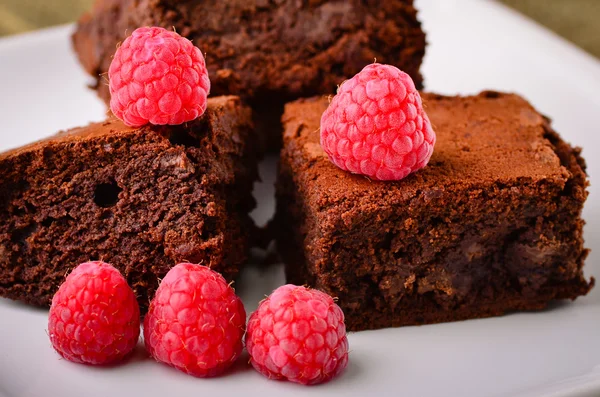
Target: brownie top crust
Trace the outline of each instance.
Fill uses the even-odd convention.
[[[236,96],[219,96],[208,99],[206,113],[196,120],[186,123],[182,126],[160,126],[148,124],[141,127],[129,127],[111,114],[105,121],[93,123],[83,127],[79,127],[63,131],[44,139],[10,150],[0,153],[0,160],[18,156],[23,153],[45,147],[50,144],[60,144],[72,142],[83,142],[101,137],[122,136],[134,133],[158,133],[168,137],[173,129],[186,129],[196,123],[211,123],[210,119],[219,118],[219,123],[213,123],[212,133],[230,135],[233,142],[243,142],[238,130],[231,128],[233,123],[242,123],[251,124],[251,118],[249,112],[241,106],[241,100]],[[236,108],[240,108],[236,111],[232,111]],[[184,144],[186,142],[174,142]]]
[[[524,179],[534,183],[541,181],[562,189],[571,176],[571,172],[564,167],[551,141],[547,120],[522,98],[516,95],[487,91],[471,97],[449,97],[426,93],[422,94],[423,104],[437,135],[437,140],[431,160],[425,168],[398,182],[379,182],[343,171],[329,161],[319,142],[319,128],[321,115],[328,105],[327,97],[303,99],[287,104],[283,118],[284,129],[284,147],[291,156],[298,178],[300,169],[307,170],[306,177],[312,179],[308,192],[309,201],[323,208],[336,204],[346,203],[351,206],[361,202],[373,204],[377,197],[389,204],[404,202],[417,194],[433,197],[451,185],[462,185],[473,188],[502,184],[512,185],[515,181]]]
[[[140,127],[129,127],[112,114],[104,121],[60,132],[52,136],[0,154],[0,161],[14,159],[15,162],[23,154],[58,150],[65,145],[78,145],[95,144],[100,141],[104,142],[103,150],[109,154],[115,149],[111,145],[119,145],[122,139],[143,136],[146,144],[165,143],[186,148],[193,153],[188,153],[194,164],[168,164],[164,166],[177,166],[187,169],[197,168],[196,172],[201,173],[203,182],[206,186],[219,185],[227,185],[233,183],[251,186],[256,175],[253,166],[259,154],[252,131],[253,125],[251,112],[237,96],[219,96],[208,99],[206,113],[195,120],[176,126],[147,125]],[[248,169],[240,170],[240,166],[233,160],[242,157],[249,163]],[[203,138],[212,141],[212,147],[196,147]],[[85,157],[72,159],[74,163],[84,163],[88,161]],[[241,173],[252,179],[247,181],[234,176]]]

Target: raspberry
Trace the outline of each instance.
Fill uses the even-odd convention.
[[[99,365],[119,361],[134,349],[138,341],[140,330],[140,314],[136,297],[124,278],[116,268],[109,264],[98,261],[82,263],[70,273],[53,297],[49,314],[48,329],[51,342],[56,351],[66,359],[73,362]]]
[[[109,68],[109,87],[111,95],[110,108],[115,115],[129,126],[136,127],[150,123],[158,125],[170,124],[174,125],[195,119],[203,114],[206,109],[210,83],[203,55],[190,41],[174,32],[157,27],[143,27],[135,30],[122,44],[117,50]]]
[[[321,145],[333,163],[343,170],[365,175],[375,180],[399,180],[426,165],[432,155],[436,137],[429,120],[422,107],[421,98],[410,76],[395,67],[376,63],[367,66],[355,76],[342,84],[321,119]]]
[[[193,376],[202,377],[217,376],[234,363],[242,351],[242,339],[245,327],[246,314],[242,302],[220,274],[202,265],[183,263],[172,268],[162,281],[152,301],[144,321],[144,337],[147,350],[157,361],[165,363]]]
[[[251,358],[251,362],[255,369],[270,379],[284,379],[303,384],[315,384],[328,381],[340,373],[348,364],[348,345],[343,312],[330,296],[320,291],[292,285],[285,285],[275,290],[270,296],[260,303],[259,307],[249,318],[246,337],[246,346]]]

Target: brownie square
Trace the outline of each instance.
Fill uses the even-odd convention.
[[[255,204],[251,194],[252,185],[257,176],[251,111],[236,97],[209,98],[206,114],[194,121],[180,126],[150,126],[130,128],[115,119],[60,133],[50,138],[0,155],[0,296],[46,306],[68,272],[79,263],[90,260],[103,260],[116,266],[127,279],[139,300],[142,310],[146,308],[161,278],[177,263],[185,261],[207,265],[232,279],[247,256],[253,225],[248,214]]]
[[[284,139],[277,189],[277,208],[278,246],[285,262],[288,281],[297,284],[308,284],[337,297],[350,330],[433,323],[499,315],[509,311],[542,309],[554,299],[573,299],[588,292],[594,284],[584,278],[582,270],[587,252],[583,245],[581,211],[587,195],[585,165],[579,150],[565,143],[551,127],[550,122],[518,95],[484,92],[475,96],[457,97],[423,94],[423,103],[438,137],[434,153],[427,167],[398,182],[378,182],[342,171],[330,162],[319,143],[319,120],[328,103],[326,98],[303,99],[286,105],[283,117]]]
[[[99,94],[108,104],[110,96],[105,76],[117,47],[134,29],[144,26],[159,26],[176,31],[191,40],[205,53],[212,86],[211,95],[238,94],[252,106],[262,132],[261,139],[281,139],[279,123],[284,103],[294,99],[320,94],[332,94],[339,84],[375,60],[395,65],[411,75],[418,88],[423,84],[419,70],[425,51],[425,35],[417,18],[417,12],[411,0],[364,1],[360,0],[312,1],[282,0],[278,1],[250,0],[193,0],[189,1],[167,0],[160,1],[138,0],[96,0],[91,10],[80,18],[73,38],[74,48],[85,70],[95,78]]]

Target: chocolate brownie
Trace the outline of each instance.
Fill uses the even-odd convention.
[[[205,54],[212,85],[212,95],[238,94],[253,107],[259,121],[269,126],[265,131],[274,131],[273,135],[280,139],[278,126],[284,102],[301,97],[334,93],[336,86],[375,60],[397,66],[412,76],[418,88],[423,84],[419,68],[424,55],[425,38],[411,0],[374,1],[352,0],[337,1],[317,0],[307,1],[285,0],[276,1],[258,0],[97,0],[90,11],[82,16],[73,37],[74,47],[83,66],[95,79],[100,96],[108,103],[109,93],[106,81],[101,76],[107,72],[118,43],[135,29],[142,26],[161,26],[176,31],[192,40]]]
[[[238,97],[216,97],[209,100],[206,113],[195,121],[179,126],[148,126],[131,129],[115,118],[64,132],[47,139],[0,155],[0,296],[46,306],[67,273],[76,265],[86,260],[103,260],[116,266],[126,277],[144,310],[159,281],[173,265],[183,261],[206,264],[231,279],[246,257],[253,225],[247,213],[255,206],[250,190],[257,175],[250,108],[242,105]]]
[[[306,283],[338,297],[350,330],[433,323],[499,315],[509,311],[542,309],[554,299],[573,299],[588,292],[595,282],[585,280],[582,270],[587,252],[583,245],[581,211],[587,195],[585,165],[579,150],[564,142],[550,126],[550,122],[518,95],[493,92],[467,97],[447,97],[424,93],[423,101],[437,136],[435,151],[427,167],[398,182],[378,182],[342,171],[329,161],[319,143],[319,119],[329,103],[323,98],[300,100],[286,105],[284,116],[284,141],[277,190],[278,245],[285,260],[288,281],[297,284]]]

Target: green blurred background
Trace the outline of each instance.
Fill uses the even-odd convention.
[[[553,30],[597,57],[600,57],[600,0],[499,0]],[[93,0],[0,0],[0,35],[6,35],[18,33],[58,24],[66,23],[74,20],[89,7]]]

